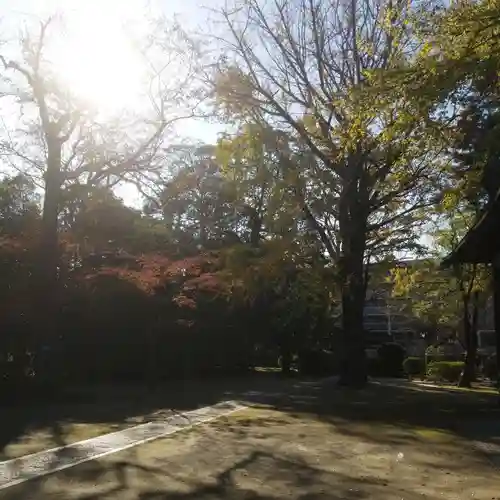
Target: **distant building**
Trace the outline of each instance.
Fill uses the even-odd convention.
[[[416,318],[398,312],[398,308],[389,297],[388,292],[388,287],[379,287],[375,290],[367,291],[367,298],[364,311],[364,325],[366,333],[365,338],[367,348],[375,348],[386,342],[395,342],[401,345],[406,349],[408,354],[417,355],[423,355],[425,351],[425,342],[419,334],[420,327],[419,322]]]
[[[408,355],[423,356],[425,352],[426,343],[420,334],[422,327],[421,323],[417,318],[400,312],[400,307],[395,299],[391,298],[391,284],[383,280],[377,281],[371,280],[367,289],[364,313],[365,345],[369,356],[374,356],[378,347],[386,342],[396,342],[405,348]],[[399,265],[409,265],[414,261],[400,262]]]

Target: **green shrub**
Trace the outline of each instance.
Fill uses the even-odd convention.
[[[438,381],[458,382],[461,374],[464,367],[464,362],[458,361],[437,361],[427,364],[427,374],[428,378]]]
[[[403,368],[406,374],[410,376],[425,376],[425,358],[415,357],[409,357],[404,360],[403,364]]]
[[[394,377],[400,377],[403,373],[403,362],[405,358],[405,349],[400,345],[396,343],[384,343],[377,350],[379,368],[381,376]]]

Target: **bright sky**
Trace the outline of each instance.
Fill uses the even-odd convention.
[[[148,64],[140,52],[139,44],[144,42],[152,32],[151,19],[161,16],[171,17],[178,14],[183,24],[191,27],[202,24],[208,13],[202,6],[201,0],[22,0],[0,0],[0,35],[2,39],[15,40],[23,28],[29,26],[31,31],[38,31],[38,20],[45,20],[56,15],[55,25],[48,34],[57,33],[49,38],[48,57],[54,63],[55,71],[74,93],[105,112],[112,112],[124,107],[126,103],[135,103],[146,87],[144,82],[148,81]],[[61,16],[64,22],[60,23],[56,16]],[[212,6],[218,2],[211,0]]]
[[[224,0],[0,0],[0,37],[15,40],[24,27],[54,14],[63,14],[65,21],[65,31],[50,43],[50,59],[60,71],[56,71],[74,92],[89,104],[104,113],[113,113],[132,103],[140,103],[140,96],[144,89],[147,68],[132,40],[147,37],[152,27],[148,24],[148,16],[156,17],[177,15],[183,25],[195,28],[206,24],[208,13],[206,6],[214,8]],[[180,124],[178,134],[198,141],[214,142],[222,127],[191,120]],[[135,189],[126,188],[119,191],[128,204],[137,204],[138,198]]]

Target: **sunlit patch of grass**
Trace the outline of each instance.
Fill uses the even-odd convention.
[[[470,388],[453,386],[449,386],[449,388],[456,389],[454,390],[473,393],[486,394],[498,395],[499,393],[497,389],[493,387],[472,387]]]
[[[417,436],[426,440],[442,442],[452,440],[450,439],[456,438],[454,434],[448,431],[438,428],[421,427],[423,428],[414,428],[413,431]]]
[[[471,388],[464,387],[460,387],[456,385],[446,384],[432,384],[438,389],[443,389],[450,390],[458,392],[476,394],[483,394],[498,395],[499,391],[494,387],[481,386],[469,387]],[[432,387],[428,386],[425,381],[414,381],[415,385],[420,386],[426,389],[432,389]]]
[[[495,395],[499,394],[497,389],[493,387],[470,387],[472,388],[453,386],[455,385],[446,385],[442,387],[444,388],[458,391],[459,392],[471,393],[484,394],[490,394]]]

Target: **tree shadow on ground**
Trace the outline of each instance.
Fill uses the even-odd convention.
[[[243,471],[252,470],[251,466],[263,461],[270,476],[272,471],[273,480],[285,484],[290,493],[290,497],[306,500],[320,499],[336,500],[361,499],[369,497],[368,492],[363,490],[361,486],[371,488],[385,485],[374,478],[355,478],[332,472],[327,473],[300,460],[292,460],[280,457],[275,454],[255,451],[232,465],[216,475],[214,482],[209,484],[197,483],[188,484],[188,491],[178,492],[153,490],[140,492],[138,498],[142,500],[188,500],[197,498],[270,500],[283,497],[270,493],[260,492],[249,486],[245,487],[235,481],[235,476]],[[296,493],[308,489],[306,493]]]
[[[300,389],[281,398],[272,398],[264,396],[253,398],[253,405],[272,408],[298,418],[307,415],[313,415],[332,426],[332,431],[396,449],[403,446],[438,444],[441,451],[454,447],[458,439],[470,445],[468,453],[488,459],[493,466],[500,468],[500,402],[498,394],[485,392],[463,391],[448,388],[423,386],[403,380],[381,380],[372,381],[364,390],[350,390],[338,387],[333,381],[311,387],[307,383],[296,387]],[[244,428],[236,424],[234,432],[243,440]],[[461,466],[452,464],[449,470],[459,470]],[[431,467],[431,461],[420,465]]]
[[[169,471],[167,467],[153,467],[141,465],[135,460],[118,461],[104,466],[98,462],[91,462],[72,470],[64,472],[64,479],[68,481],[85,481],[94,485],[92,492],[68,496],[68,491],[44,493],[41,481],[28,482],[1,496],[6,500],[18,500],[29,498],[62,500],[70,498],[74,500],[107,500],[123,498],[133,498],[139,500],[177,500],[212,499],[279,500],[285,498],[293,498],[299,500],[339,500],[376,499],[385,500],[392,492],[391,487],[386,481],[373,477],[359,477],[355,473],[351,476],[333,471],[326,471],[307,463],[299,458],[291,459],[278,454],[259,451],[253,451],[217,473],[212,477],[204,480],[188,478]],[[251,483],[244,481],[249,476],[255,479],[259,475],[261,480]],[[138,482],[149,485],[140,489],[135,486]],[[165,488],[165,476],[173,486]],[[418,497],[409,495],[409,500]]]
[[[381,380],[372,381],[364,390],[351,390],[340,388],[333,383],[318,385],[315,391],[311,393],[306,384],[302,386],[302,391],[273,401],[269,398],[253,398],[253,405],[270,407],[299,417],[303,414],[313,414],[334,426],[336,430],[384,444],[397,445],[419,437],[440,439],[450,432],[453,436],[469,440],[479,440],[500,447],[500,413],[499,396],[495,393],[464,391],[442,388],[427,388],[404,380],[396,381]],[[410,438],[407,432],[397,432],[411,430],[415,432],[415,438]]]
[[[224,399],[240,399],[255,408],[277,410],[283,414],[255,414],[252,419],[243,414],[237,418],[224,418],[211,423],[207,432],[212,436],[225,435],[219,455],[225,455],[224,442],[245,443],[251,437],[252,447],[229,466],[216,467],[209,477],[202,475],[187,476],[179,472],[176,461],[189,465],[190,455],[170,458],[170,462],[155,458],[152,463],[137,459],[137,447],[127,457],[111,461],[92,461],[56,474],[61,485],[84,483],[90,487],[69,496],[67,490],[45,492],[43,480],[34,480],[6,490],[0,497],[9,500],[18,500],[26,498],[49,499],[102,500],[136,498],[142,500],[238,499],[277,500],[283,498],[297,498],[301,500],[382,499],[397,497],[397,491],[391,491],[392,486],[374,475],[361,477],[355,468],[349,475],[302,460],[299,453],[294,457],[260,446],[270,439],[306,440],[308,418],[325,423],[326,441],[329,433],[346,435],[397,449],[401,445],[411,446],[423,438],[427,446],[436,438],[442,450],[447,448],[440,440],[449,435],[464,439],[475,439],[489,428],[486,439],[493,441],[500,436],[500,413],[495,395],[441,390],[430,390],[406,382],[376,381],[364,390],[354,391],[338,388],[331,379],[326,382],[300,381],[264,383],[260,390],[245,391],[243,385],[224,391]],[[294,433],[293,424],[301,420],[305,422],[300,430],[306,434]],[[333,463],[343,458],[333,448],[329,455]],[[405,492],[405,499],[421,498],[420,494]],[[206,443],[209,449],[217,448],[218,440]],[[460,471],[460,465],[450,464],[450,470]],[[248,481],[259,477],[260,487]],[[433,461],[419,464],[432,469]],[[180,434],[176,439],[181,449],[182,443]],[[274,491],[277,480],[281,491]],[[292,424],[291,431],[282,428]]]
[[[19,449],[28,450],[20,454],[29,453],[53,447],[62,447],[72,442],[154,420],[161,420],[180,411],[185,411],[214,404],[223,400],[245,398],[245,393],[252,389],[259,393],[263,391],[283,391],[290,381],[272,373],[252,373],[245,376],[230,377],[205,380],[179,380],[157,385],[153,388],[143,385],[104,386],[75,389],[67,391],[63,400],[31,403],[22,403],[0,407],[0,460],[6,460],[19,455],[6,448],[10,445],[24,444],[29,436],[38,433],[44,437],[32,437],[33,446],[28,445]],[[77,424],[82,428],[94,426],[91,430],[91,436],[87,435],[88,429],[74,435],[68,435],[67,428],[73,424]],[[37,450],[37,439],[41,441]]]
[[[366,389],[356,391],[338,388],[332,379],[322,383],[312,380],[287,380],[273,374],[261,373],[250,376],[203,381],[193,380],[172,382],[152,389],[142,386],[105,387],[82,390],[73,394],[76,401],[72,403],[26,405],[12,408],[0,408],[0,460],[11,458],[5,447],[21,440],[24,435],[43,429],[48,436],[40,449],[63,446],[78,439],[67,435],[65,427],[72,424],[95,425],[94,436],[129,426],[167,417],[178,411],[185,411],[229,399],[238,400],[255,407],[269,407],[291,414],[314,414],[342,429],[346,433],[358,433],[369,439],[398,444],[409,439],[405,434],[398,436],[397,432],[383,432],[383,425],[404,428],[417,428],[449,431],[468,439],[478,439],[496,444],[500,439],[500,408],[496,394],[455,391],[450,389],[424,387],[404,381],[374,381]],[[376,433],[370,431],[365,424],[378,423],[380,431]],[[245,424],[240,422],[237,432],[242,432]],[[83,434],[79,439],[89,437]]]

